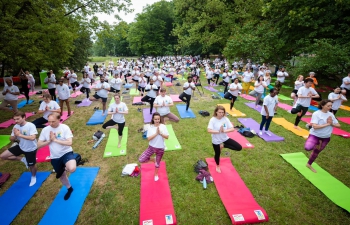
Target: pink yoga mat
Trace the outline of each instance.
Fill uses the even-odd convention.
[[[133,103],[136,103],[141,102],[142,97],[140,96],[135,97],[133,99]]]
[[[154,182],[154,169],[155,171],[154,163],[149,163],[141,164],[141,177],[140,200],[140,219],[139,224],[142,225],[173,224],[177,224],[175,213],[173,205],[172,198],[169,186],[167,174],[166,169],[166,165],[164,161],[161,161],[159,169],[159,180]]]
[[[339,136],[341,136],[345,138],[350,138],[350,133],[346,131],[342,130],[339,128],[333,127],[332,135],[333,134]],[[311,118],[302,118],[301,120],[307,123],[310,123],[311,122]]]
[[[38,150],[36,154],[36,160],[38,163],[45,162],[49,162],[51,161],[50,154],[50,150],[49,146],[44,146],[46,147],[43,147],[39,149]]]
[[[169,87],[174,85],[170,82],[165,82],[165,86]]]
[[[228,133],[227,132],[228,137],[229,137],[239,143],[242,147],[243,148],[254,148],[254,145],[253,145],[243,136],[236,130],[235,131]]]
[[[207,158],[206,160],[208,164],[209,170],[214,180],[215,185],[219,195],[233,224],[246,224],[266,222],[269,220],[268,216],[265,210],[255,201],[254,197],[238,173],[233,166],[230,158],[220,158],[220,165],[221,173],[216,173],[216,164],[213,158]]]
[[[173,102],[182,102],[180,98],[179,100],[179,95],[170,95],[170,99],[171,98]]]
[[[293,107],[287,104],[282,103],[278,103],[278,107],[283,109],[289,112],[290,114],[290,111]],[[304,115],[310,116],[311,115],[313,114],[309,112],[308,112]]]
[[[345,123],[350,124],[350,117],[338,117],[337,120],[338,120]]]
[[[12,119],[9,120],[2,123],[0,123],[0,128],[6,128],[11,126],[15,124],[15,121]],[[25,115],[26,113],[26,118],[28,118],[34,115],[36,115],[30,112],[26,112]]]
[[[70,97],[75,98],[83,93],[79,91],[74,92],[76,93],[72,93]]]
[[[240,96],[245,99],[250,101],[254,101],[257,99],[249,95],[243,94],[240,95]]]
[[[29,96],[35,95],[36,93],[36,91],[32,92],[29,92]],[[18,96],[18,99],[24,98],[26,97],[22,94]]]

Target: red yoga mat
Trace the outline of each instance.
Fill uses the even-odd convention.
[[[141,197],[140,202],[140,225],[146,225],[169,224],[177,224],[174,209],[166,171],[166,167],[165,162],[162,161],[160,165],[159,172],[159,181],[154,181],[154,173],[155,167],[153,163],[147,163],[141,165],[141,188],[140,193]]]
[[[341,136],[345,138],[350,138],[350,133],[346,131],[342,130],[339,128],[333,127],[332,135],[333,134],[339,136]],[[307,123],[310,123],[311,122],[311,118],[302,118],[301,120]]]
[[[345,123],[350,124],[350,117],[338,117],[337,120],[338,120]]]
[[[243,181],[235,169],[232,165],[230,158],[221,158],[220,163],[221,173],[216,173],[216,164],[213,158],[207,158],[206,160],[208,164],[209,169],[214,180],[215,185],[221,199],[228,213],[233,224],[238,224],[257,223],[264,222],[268,221],[268,216],[266,212],[255,200],[252,194]]]
[[[247,139],[236,130],[232,131],[234,132],[227,133],[228,137],[229,137],[239,143],[242,147],[243,148],[254,148],[254,145],[250,143]]]
[[[50,150],[49,146],[44,146],[46,147],[43,147],[39,149],[38,150],[36,154],[36,160],[38,163],[45,162],[49,162],[51,161],[50,154]]]

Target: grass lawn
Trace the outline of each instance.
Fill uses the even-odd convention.
[[[308,157],[309,153],[304,150],[305,139],[296,135],[272,122],[271,127],[272,132],[284,137],[286,141],[275,143],[268,143],[257,137],[248,140],[256,147],[252,149],[244,149],[240,152],[223,149],[222,156],[228,155],[231,159],[232,163],[257,201],[268,213],[270,220],[269,224],[350,224],[350,214],[333,203],[279,155],[283,153],[304,152]],[[137,130],[143,126],[143,114],[137,111],[138,106],[132,106],[132,97],[125,93],[123,100],[129,106],[129,113],[126,117],[126,125],[129,131],[126,156],[103,158],[104,148],[106,144],[106,138],[97,149],[92,150],[93,145],[86,142],[92,138],[93,133],[103,128],[99,125],[95,126],[86,126],[85,124],[93,113],[93,108],[97,106],[101,108],[101,103],[95,102],[88,107],[77,108],[73,105],[74,115],[65,122],[74,131],[73,149],[90,161],[84,165],[90,167],[101,167],[98,175],[80,213],[76,224],[123,224],[128,225],[139,224],[140,178],[122,177],[121,172],[124,164],[137,162],[138,157],[146,148],[148,143]],[[210,117],[203,117],[198,114],[198,110],[207,110],[212,114],[216,104],[229,102],[225,99],[219,100],[213,100],[210,92],[204,89],[204,94],[201,98],[196,90],[190,106],[198,118],[192,119],[181,119],[179,123],[171,123],[183,150],[165,152],[163,159],[167,165],[167,170],[171,192],[178,224],[214,224],[231,224],[230,219],[219,197],[214,184],[209,184],[207,190],[203,190],[202,185],[195,179],[196,175],[193,169],[193,164],[199,159],[213,157],[214,153],[211,143],[211,137],[206,130]],[[329,144],[316,161],[323,168],[350,188],[350,150],[350,140],[337,136],[332,136]],[[52,174],[14,220],[12,224],[37,224],[41,219],[61,188],[61,184]],[[0,196],[15,182],[26,169],[22,163],[0,160],[0,172],[9,172],[13,175],[0,191]],[[260,114],[245,105],[246,100],[239,98],[235,105],[237,109],[259,122],[261,118]],[[282,117],[293,123],[295,116],[279,108],[276,117]],[[35,103],[21,109],[28,112],[38,110],[40,97],[33,96]],[[41,163],[37,165],[39,171],[52,171],[51,163]],[[167,88],[167,94],[180,94],[182,87],[173,87]],[[1,122],[11,119],[11,115],[6,112],[2,112]],[[349,112],[339,109],[337,116],[341,117],[349,116]],[[0,129],[0,134],[11,134],[11,128]],[[350,132],[350,126],[340,122],[343,130]],[[289,96],[292,89],[283,89],[282,94]],[[228,117],[233,123],[238,125],[237,119],[233,117]],[[80,100],[86,97],[82,95],[70,101]],[[179,116],[175,106],[171,111]],[[32,122],[38,115],[27,119]],[[300,126],[304,128],[305,123],[301,121]],[[203,85],[206,80],[202,77]],[[108,136],[109,132],[104,130]],[[105,61],[109,61],[108,56]]]

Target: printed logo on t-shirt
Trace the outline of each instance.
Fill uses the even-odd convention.
[[[145,220],[144,222],[143,220],[143,225],[153,225],[153,220]]]
[[[174,223],[173,220],[172,215],[165,215],[165,218],[166,224],[173,224]]]
[[[22,134],[24,135],[27,135],[27,130],[22,130]]]
[[[265,217],[261,210],[254,210],[254,211],[258,218],[258,220],[265,220]]]
[[[62,133],[61,132],[57,132],[56,136],[57,138],[61,138],[62,137]]]
[[[234,220],[234,221],[238,222],[239,221],[245,221],[245,220],[242,214],[236,214],[232,215],[232,216]]]

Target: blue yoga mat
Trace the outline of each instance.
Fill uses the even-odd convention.
[[[223,98],[224,98],[224,93],[222,92],[218,92],[218,95]]]
[[[67,201],[64,200],[64,196],[68,190],[63,186],[52,203],[39,223],[41,225],[61,225],[65,225],[74,224],[76,221],[86,198],[99,171],[99,167],[78,167],[75,172],[70,175],[69,179],[71,184],[74,189],[70,197]]]
[[[186,105],[181,104],[177,104],[176,106],[180,115],[181,118],[196,118],[196,117],[192,110],[191,109],[190,107],[187,112],[186,109]]]
[[[0,197],[0,205],[1,219],[0,224],[10,224],[15,218],[18,214],[40,187],[50,174],[52,172],[37,172],[37,180],[36,184],[31,187],[29,185],[31,178],[31,172],[24,172],[18,180]]]
[[[104,116],[102,116],[102,110],[98,110],[96,111],[95,111],[91,118],[89,120],[86,124],[87,125],[92,125],[103,124],[103,123],[107,116],[107,109]]]
[[[22,100],[22,101],[18,103],[17,107],[18,109],[22,108],[27,105],[33,103],[34,101],[30,99],[28,102],[28,104],[26,104],[27,101],[26,100]],[[12,109],[12,107],[8,107],[11,109]]]
[[[130,88],[134,85],[132,84],[130,84],[128,83],[124,85],[124,88]]]
[[[318,107],[310,105],[309,108],[309,110],[315,111],[319,110]]]

